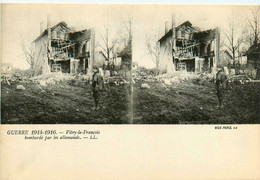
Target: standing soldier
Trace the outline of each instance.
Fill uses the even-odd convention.
[[[99,109],[98,104],[100,96],[100,91],[102,90],[103,86],[103,78],[100,73],[98,68],[96,67],[94,67],[94,72],[92,80],[92,87],[93,95],[95,103],[95,110],[98,110]]]
[[[222,102],[223,100],[224,89],[226,89],[227,79],[226,73],[225,75],[223,68],[219,69],[216,75],[216,89],[219,102],[219,105],[221,109],[223,106]]]

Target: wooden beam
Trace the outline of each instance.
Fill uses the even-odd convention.
[[[57,49],[59,50],[63,50],[64,49],[75,45],[75,43],[69,45],[59,48]]]

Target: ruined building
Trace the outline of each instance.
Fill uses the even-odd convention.
[[[35,75],[48,73],[60,71],[64,73],[76,73],[80,72],[85,73],[92,67],[94,56],[94,35],[93,30],[89,30],[85,29],[80,31],[72,31],[64,21],[52,26],[48,16],[47,25],[47,29],[44,30],[42,22],[41,25],[41,31],[39,36],[34,40],[35,46],[35,65],[34,67]]]
[[[131,41],[129,41],[126,47],[119,53],[118,57],[121,57],[121,68],[123,69],[124,67],[129,70],[131,70],[132,54],[132,45]]]
[[[219,57],[219,33],[218,28],[214,29],[210,29],[205,31],[200,31],[199,28],[193,27],[191,23],[187,21],[177,26],[175,24],[175,15],[172,15],[172,24],[170,29],[168,26],[168,22],[165,23],[165,34],[159,39],[160,47],[159,70],[162,72],[171,72],[176,70],[179,71],[199,72],[206,71],[210,72],[216,67]]]

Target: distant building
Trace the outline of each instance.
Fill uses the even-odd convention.
[[[104,51],[98,51],[95,55],[95,60],[93,64],[95,66],[99,68],[103,68],[103,67],[107,62],[106,57],[103,52]]]
[[[122,50],[118,56],[119,57],[121,57],[120,71],[121,71],[122,76],[124,76],[128,78],[130,78],[130,71],[132,70],[131,66],[132,62],[132,48],[131,41],[130,39],[126,47]]]
[[[232,60],[233,62],[231,54],[226,50],[221,50],[220,53],[220,57],[218,62],[217,63],[217,67],[228,67],[230,63],[231,64],[232,64]]]
[[[1,63],[1,73],[9,73],[13,71],[13,67],[11,63]]]
[[[112,61],[115,66],[115,67],[119,67],[121,64],[121,57],[120,57],[116,55],[110,59],[112,60]]]
[[[260,60],[260,43],[259,43],[255,45],[253,45],[247,50],[245,54],[246,54],[247,58],[247,62],[248,66],[254,67],[256,69],[258,66],[259,68]]]
[[[244,65],[248,64],[247,63],[247,56],[245,52],[241,53],[240,53],[237,59],[239,60],[237,60],[239,64]]]
[[[193,27],[189,21],[186,21],[178,26],[175,26],[175,17],[173,14],[172,22],[172,26],[169,30],[168,25],[166,21],[165,30],[165,34],[159,39],[160,47],[159,70],[163,72],[180,71],[201,72],[199,71],[212,71],[213,68],[216,68],[217,62],[219,58],[219,34],[218,29],[211,29],[204,31],[200,31],[197,27]]]
[[[118,56],[119,57],[121,57],[121,68],[128,68],[126,69],[131,70],[132,54],[132,50],[131,41],[129,41],[126,47],[122,50]]]
[[[110,58],[111,65],[112,63],[113,65],[116,69],[120,69],[121,63],[121,57],[119,57],[119,54],[122,52],[118,51],[114,51],[113,53],[112,51],[112,54]]]
[[[255,69],[257,71],[256,76],[257,79],[260,79],[260,43],[256,43],[258,44],[253,45],[249,48],[245,54],[246,54],[247,58],[247,67],[251,69]]]

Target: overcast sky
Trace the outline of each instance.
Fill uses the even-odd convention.
[[[147,5],[128,6],[126,5],[83,5],[69,4],[65,5],[43,4],[6,4],[2,6],[2,62],[12,63],[14,67],[25,68],[29,67],[23,57],[23,54],[21,50],[21,37],[31,40],[35,39],[40,34],[40,23],[44,22],[46,27],[47,15],[51,13],[53,25],[63,20],[67,23],[69,27],[74,27],[79,30],[93,27],[98,31],[102,28],[104,23],[108,18],[113,30],[113,36],[117,35],[118,29],[122,28],[122,20],[131,15],[133,16],[133,61],[137,61],[141,66],[153,67],[154,65],[150,59],[146,54],[145,47],[145,39],[146,35],[157,33],[163,35],[165,21],[171,22],[171,14],[175,12],[176,18],[176,25],[188,20],[195,26],[197,26],[204,30],[217,27],[226,28],[226,19],[233,13],[241,22],[243,25],[246,13],[250,7],[248,6],[201,6]]]

